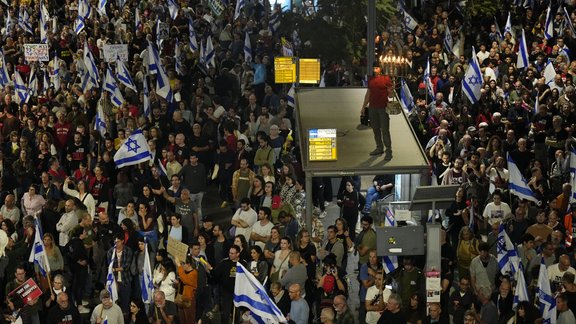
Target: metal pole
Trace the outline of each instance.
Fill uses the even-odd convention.
[[[376,0],[368,0],[367,17],[367,54],[366,52],[367,58],[367,68],[366,70],[368,75],[371,75],[372,67],[375,60],[375,38],[376,32],[375,28],[376,16],[376,8],[375,6]]]
[[[312,175],[310,172],[306,172],[305,180],[306,200],[305,221],[306,227],[310,234],[311,232],[312,234],[312,218],[314,206],[313,205],[313,197],[312,199],[313,192]]]

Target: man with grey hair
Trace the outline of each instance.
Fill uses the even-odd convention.
[[[347,298],[343,295],[338,295],[334,297],[334,308],[336,312],[336,323],[354,324],[355,322],[354,317],[350,309],[347,304]]]
[[[382,314],[378,322],[379,323],[406,323],[406,318],[405,314],[401,310],[401,297],[397,294],[391,294],[388,299],[386,306],[386,310]]]
[[[155,323],[168,324],[173,323],[175,318],[177,314],[177,307],[173,302],[166,300],[164,291],[159,290],[155,290],[153,304],[151,304],[148,313],[149,323]]]
[[[288,290],[291,301],[290,313],[288,314],[287,319],[297,324],[304,324],[308,323],[309,319],[309,306],[301,295],[302,287],[298,284],[292,284]]]
[[[320,314],[320,322],[324,324],[333,324],[335,316],[334,311],[332,308],[330,308],[326,307],[328,308],[323,308]]]
[[[482,305],[480,311],[481,312],[476,312],[474,304],[472,304],[472,310],[474,311],[475,321],[482,323],[498,323],[498,309],[495,305],[490,298],[491,294],[490,288],[486,287],[482,287],[478,289],[477,296]]]

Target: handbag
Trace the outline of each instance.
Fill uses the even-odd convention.
[[[289,257],[288,255],[281,263],[277,271],[273,273],[270,275],[270,279],[272,283],[281,281],[280,280],[280,273],[282,266],[286,261]]]
[[[174,300],[174,303],[178,306],[182,308],[188,308],[192,306],[192,299],[187,297],[182,294],[184,286],[181,281],[177,281],[178,286],[177,291],[178,291]]]

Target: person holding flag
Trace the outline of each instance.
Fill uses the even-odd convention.
[[[125,315],[129,314],[129,307],[131,296],[131,284],[132,280],[130,271],[129,270],[132,263],[133,256],[133,252],[129,247],[124,245],[124,233],[118,233],[115,238],[115,245],[107,253],[107,264],[111,265],[114,282],[112,285],[116,284],[119,304],[122,310]],[[114,298],[113,294],[110,295]]]

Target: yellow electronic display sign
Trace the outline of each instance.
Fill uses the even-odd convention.
[[[275,57],[274,61],[275,83],[296,83],[296,66],[294,62],[294,57]]]
[[[309,137],[309,161],[333,161],[337,160],[337,149],[336,145],[337,129],[309,129],[308,133]]]
[[[320,59],[299,59],[299,83],[308,84],[318,84],[320,81]]]

